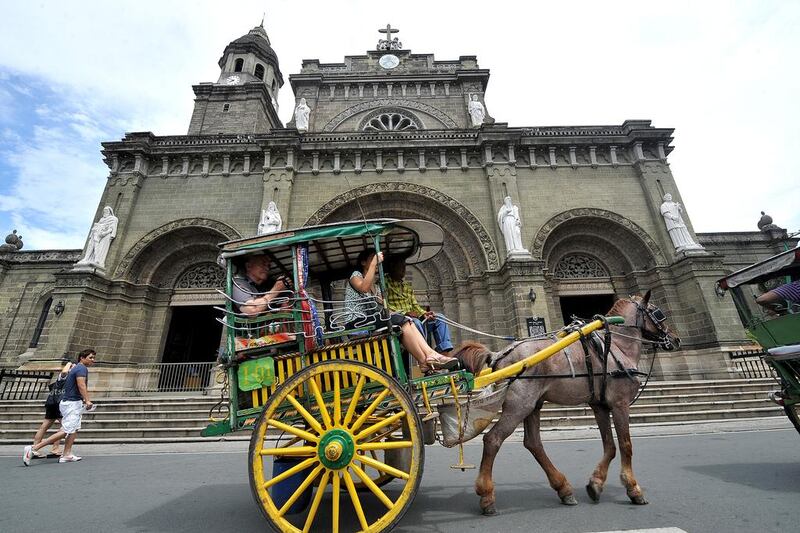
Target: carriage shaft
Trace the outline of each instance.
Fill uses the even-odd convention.
[[[474,380],[474,389],[482,388],[502,380],[510,378],[523,372],[527,369],[551,357],[568,346],[579,340],[581,335],[585,336],[598,329],[603,328],[604,324],[601,320],[595,320],[580,328],[580,332],[574,331],[551,345],[505,368],[477,376]],[[612,319],[617,317],[609,317],[608,322],[613,323]]]

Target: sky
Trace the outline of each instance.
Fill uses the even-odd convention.
[[[655,127],[675,128],[670,165],[696,231],[754,231],[762,209],[791,232],[800,229],[800,68],[800,1],[715,2],[539,1],[516,2],[426,1],[381,2],[367,1],[141,1],[133,2],[39,0],[35,2],[0,1],[0,234],[17,229],[28,249],[81,248],[92,223],[109,172],[100,155],[100,142],[121,139],[127,131],[151,131],[157,135],[186,134],[193,105],[192,84],[216,81],[220,71],[216,63],[227,43],[258,25],[266,11],[265,24],[286,81],[279,98],[281,120],[289,122],[294,100],[287,76],[299,71],[304,57],[333,63],[374,48],[379,36],[377,29],[391,22],[405,48],[444,60],[472,54],[492,73],[485,98],[488,114],[510,126],[617,125],[628,119],[650,119]]]

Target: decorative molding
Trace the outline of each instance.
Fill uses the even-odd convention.
[[[387,182],[383,183],[375,183],[350,190],[333,198],[321,207],[306,221],[304,225],[318,225],[329,215],[341,206],[364,196],[385,192],[400,192],[420,195],[437,202],[447,207],[457,214],[474,232],[483,249],[485,260],[489,270],[497,270],[499,266],[498,253],[490,236],[478,218],[465,206],[453,198],[444,194],[437,190],[417,184],[398,182]]]
[[[451,128],[456,128],[458,127],[455,121],[442,111],[430,105],[409,100],[390,98],[383,98],[357,104],[346,109],[331,119],[323,128],[323,132],[332,132],[346,120],[357,114],[362,112],[380,108],[409,108],[429,114],[438,120],[445,126]]]
[[[564,223],[577,218],[595,217],[615,222],[635,234],[642,242],[659,265],[666,265],[667,261],[663,253],[655,241],[640,227],[630,220],[620,215],[606,210],[593,208],[578,208],[563,212],[551,218],[540,228],[530,247],[531,252],[534,258],[543,259],[544,245],[547,238],[555,228]]]
[[[177,220],[164,225],[150,232],[132,246],[118,265],[115,270],[114,277],[119,278],[124,277],[134,261],[146,247],[159,238],[169,233],[182,228],[201,228],[213,230],[223,235],[229,240],[241,238],[241,236],[236,230],[225,224],[214,220],[201,218],[190,218]]]
[[[40,263],[44,262],[61,263],[74,263],[81,259],[83,250],[51,250],[29,251],[21,251],[0,253],[0,261],[5,261],[11,263]]]

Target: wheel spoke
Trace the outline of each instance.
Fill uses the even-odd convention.
[[[377,408],[390,392],[391,391],[387,388],[380,392],[378,396],[353,424],[350,429],[354,432],[358,429]]]
[[[409,474],[388,465],[376,459],[362,455],[357,455],[353,458],[377,470],[391,475],[400,479],[408,480],[410,476]]]
[[[310,507],[306,521],[303,528],[303,533],[307,533],[310,529],[313,523],[320,504],[321,500],[326,488],[331,471],[326,470],[316,490],[317,491]]]
[[[292,447],[272,448],[264,448],[258,452],[263,456],[304,456],[316,454],[317,449],[316,447],[308,446],[290,446]]]
[[[362,530],[366,531],[368,529],[369,525],[364,514],[357,492],[352,479],[346,468],[343,472],[343,476],[347,490],[350,496],[352,504],[361,525]]]
[[[317,457],[312,457],[307,459],[295,466],[268,480],[264,483],[263,488],[266,489],[277,483],[278,483],[290,477],[295,474],[304,470],[318,461]]]
[[[340,476],[338,471],[333,471],[332,494],[332,533],[338,533],[339,529],[339,519],[340,487]]]
[[[319,437],[301,429],[291,426],[273,419],[268,419],[267,422],[268,424],[273,426],[278,429],[292,434],[305,440],[313,442],[319,442]]]
[[[317,420],[301,405],[295,397],[288,395],[287,399],[294,407],[303,418],[317,433],[322,434],[324,430]]]
[[[332,426],[331,419],[326,406],[323,398],[315,379],[310,379],[308,382],[310,388],[314,396],[319,407],[320,414],[322,418],[326,428],[330,429]]]
[[[386,495],[369,477],[361,468],[351,463],[350,467],[362,481],[388,509],[392,509],[394,504]]]
[[[379,450],[394,449],[409,448],[413,446],[412,441],[384,441],[380,442],[370,442],[357,445],[357,449],[364,450]]]
[[[341,401],[340,380],[338,372],[334,372],[332,376],[333,384],[333,422],[337,425],[341,423],[341,418],[342,414],[341,409]]]
[[[360,398],[363,387],[366,381],[366,376],[361,375],[357,383],[349,406],[342,424],[346,427],[351,421]]]
[[[278,511],[278,516],[283,516],[295,502],[317,477],[324,468],[324,466],[320,464],[312,471]]]
[[[388,425],[393,423],[406,415],[405,411],[401,411],[389,417],[381,420],[378,422],[364,429],[353,438],[358,441],[367,436],[371,434]]]

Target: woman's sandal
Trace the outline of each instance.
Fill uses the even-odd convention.
[[[426,361],[426,366],[419,368],[424,375],[431,375],[439,373],[442,371],[451,372],[462,369],[461,364],[459,359],[453,358],[449,360],[441,362],[433,360],[431,361]]]

